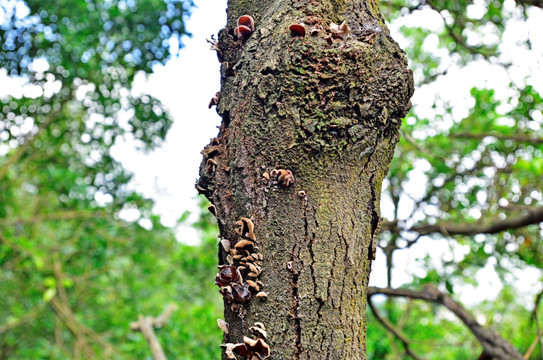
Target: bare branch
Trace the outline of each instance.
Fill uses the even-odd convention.
[[[526,226],[543,222],[543,207],[539,207],[528,210],[526,214],[516,217],[511,217],[504,219],[495,219],[486,223],[480,224],[440,224],[416,226],[406,229],[402,228],[395,222],[383,222],[381,230],[388,230],[394,232],[407,231],[416,232],[420,235],[426,235],[434,233],[440,233],[447,236],[456,235],[494,234],[507,230],[521,228]]]
[[[543,9],[543,1],[541,0],[516,0],[516,2],[522,5],[526,5],[535,6]]]
[[[137,322],[133,322],[129,325],[133,331],[141,331],[147,341],[154,360],[167,360],[166,356],[154,332],[153,328],[159,328],[165,325],[168,319],[178,307],[175,303],[170,303],[162,314],[155,318],[148,316],[139,315],[139,318]]]
[[[373,304],[369,295],[368,298],[368,304],[374,315],[378,321],[382,323],[384,327],[394,335],[402,344],[404,348],[406,354],[410,356],[416,360],[423,360],[414,353],[413,353],[409,346],[410,346],[410,341],[402,334],[400,330],[396,328],[396,327],[380,314]]]
[[[526,135],[517,134],[515,135],[509,135],[493,133],[475,133],[463,132],[461,133],[453,133],[449,134],[449,137],[454,138],[466,138],[479,139],[483,139],[487,137],[493,137],[500,140],[510,140],[519,142],[523,142],[537,144],[543,144],[543,138],[533,137]]]
[[[499,360],[524,360],[523,356],[506,340],[496,333],[480,325],[472,315],[457,302],[433,286],[426,286],[423,291],[418,291],[406,289],[400,289],[368,287],[368,298],[377,294],[383,294],[388,296],[405,297],[429,301],[443,305],[457,316],[468,328],[479,341],[483,347],[485,354],[494,359]]]

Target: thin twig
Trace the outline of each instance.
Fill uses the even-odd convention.
[[[416,360],[424,360],[413,352],[410,348],[410,340],[406,336],[402,334],[400,330],[398,329],[378,312],[372,301],[370,296],[368,296],[367,302],[374,315],[379,322],[401,342],[404,348],[405,353],[411,357]]]

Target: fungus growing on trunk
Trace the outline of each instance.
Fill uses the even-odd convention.
[[[292,37],[304,37],[306,33],[305,26],[302,24],[291,24],[289,27],[290,32]]]

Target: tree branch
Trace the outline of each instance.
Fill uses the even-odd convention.
[[[400,330],[396,328],[396,327],[380,314],[373,304],[369,295],[368,297],[368,304],[374,315],[379,322],[401,342],[404,348],[406,354],[410,356],[416,360],[423,360],[414,353],[413,353],[409,346],[410,346],[410,341],[402,334]]]
[[[130,323],[131,330],[136,331],[141,331],[147,341],[154,360],[167,360],[166,356],[154,332],[153,328],[159,328],[165,325],[168,319],[178,307],[175,303],[171,303],[162,314],[155,318],[148,316],[139,315],[138,321]]]
[[[50,214],[38,215],[28,218],[8,219],[0,220],[0,225],[6,226],[13,225],[33,224],[45,221],[66,220],[80,219],[95,218],[102,218],[107,216],[106,211],[97,211],[93,212],[89,211],[84,211],[68,210],[64,211]]]
[[[368,292],[368,299],[372,296],[378,294],[383,294],[388,296],[405,297],[429,301],[443,305],[457,316],[468,328],[479,341],[483,347],[485,353],[490,357],[497,360],[524,360],[523,356],[506,340],[496,333],[480,325],[472,315],[457,302],[433,286],[426,286],[423,291],[418,291],[406,289],[399,289],[385,288],[369,287]]]
[[[526,226],[543,222],[543,207],[539,207],[527,211],[527,213],[517,217],[510,217],[503,220],[496,219],[485,224],[440,224],[416,226],[406,229],[402,228],[393,222],[384,222],[381,229],[396,232],[405,231],[416,232],[420,235],[428,235],[434,233],[440,233],[447,236],[456,235],[494,234],[507,230],[520,228]]]
[[[461,133],[453,133],[449,134],[449,138],[466,138],[479,139],[483,139],[487,137],[493,137],[500,140],[509,140],[537,144],[543,144],[543,138],[533,137],[526,135],[516,134],[518,135],[509,135],[493,133],[475,133],[463,132]]]
[[[535,6],[541,8],[543,8],[543,1],[541,0],[516,0],[517,3],[523,5]]]

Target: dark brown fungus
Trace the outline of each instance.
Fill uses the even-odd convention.
[[[220,265],[218,267],[220,271],[216,276],[215,281],[215,285],[222,287],[225,286],[230,285],[230,283],[239,283],[241,279],[239,272],[234,266],[228,265]]]
[[[244,25],[239,25],[235,30],[235,35],[236,33],[237,37],[243,40],[247,39],[252,32],[252,30],[248,27]]]
[[[289,27],[290,32],[291,30],[291,36],[294,37],[304,37],[306,33],[305,26],[301,24],[292,24]]]
[[[233,353],[247,358],[252,355],[250,351],[249,351],[244,343],[239,343],[241,344],[235,344],[232,349],[232,351]]]
[[[220,91],[215,94],[215,95],[210,101],[210,102],[208,106],[209,110],[213,106],[219,105],[218,104],[220,100],[220,95],[221,95]]]
[[[251,16],[247,15],[243,15],[238,19],[237,24],[238,26],[243,25],[248,27],[251,31],[252,33],[255,29],[254,24],[254,20]]]
[[[263,339],[260,338],[256,340],[251,339],[247,337],[244,337],[244,341],[246,348],[251,354],[255,354],[257,355],[259,359],[263,360],[268,358],[270,354],[270,349]]]
[[[254,225],[252,221],[248,218],[242,217],[241,220],[243,223],[247,233],[253,233],[254,229]]]
[[[232,284],[232,290],[235,301],[240,304],[245,304],[249,301],[251,297],[251,292],[250,294],[248,287],[249,286],[246,282],[242,285],[236,283]]]
[[[217,216],[216,209],[216,207],[215,206],[211,204],[212,205],[208,206],[208,209],[211,214],[215,216]]]

